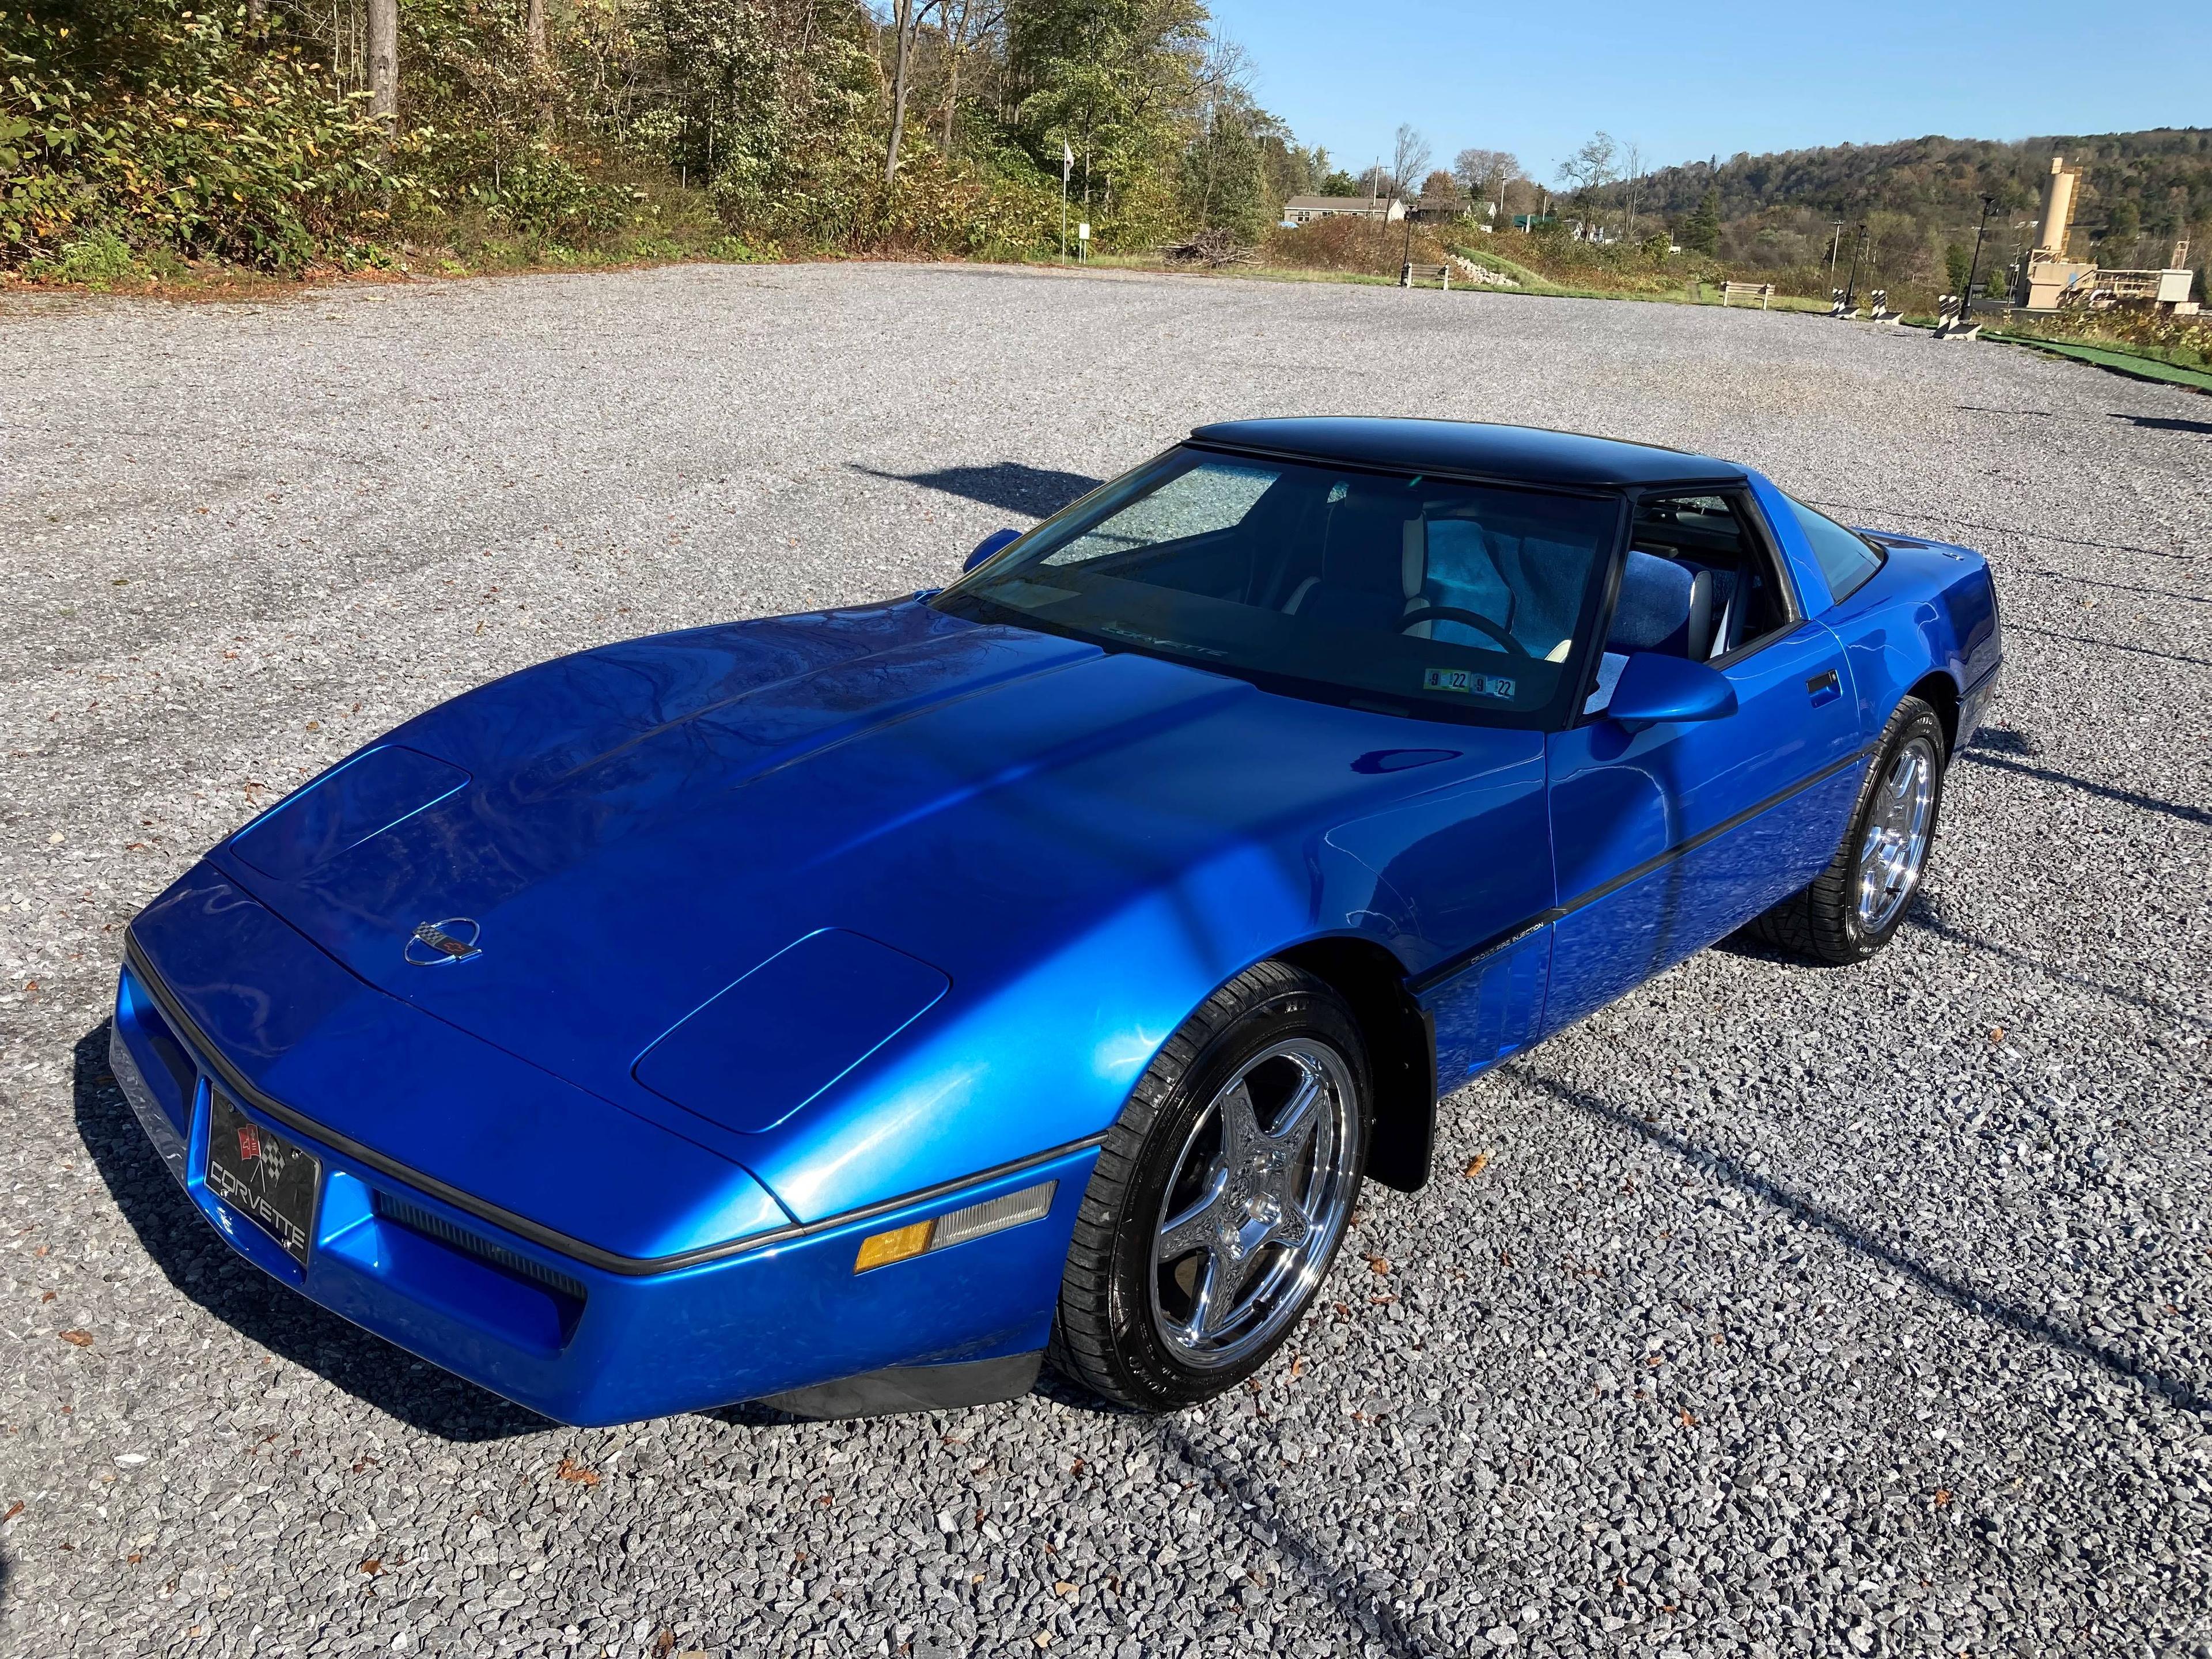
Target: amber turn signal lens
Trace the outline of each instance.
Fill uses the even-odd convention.
[[[855,1273],[921,1255],[928,1249],[935,1221],[926,1220],[864,1238],[860,1247],[854,1266]]]

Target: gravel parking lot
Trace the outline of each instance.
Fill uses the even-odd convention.
[[[2212,1654],[2212,1156],[2206,1131],[2212,963],[2212,401],[2013,350],[1777,313],[1240,282],[844,264],[331,289],[262,306],[15,301],[1,316],[0,1146],[8,1188],[0,1294],[0,1650],[26,1654]],[[1321,1315],[1253,1388],[1170,1421],[1118,1415],[1052,1382],[1013,1407],[854,1424],[805,1424],[748,1407],[603,1431],[560,1429],[417,1364],[240,1263],[173,1188],[106,1076],[105,1015],[125,922],[202,849],[293,783],[426,705],[525,663],[623,635],[936,586],[983,532],[1035,517],[1206,418],[1291,412],[1414,413],[1552,424],[1740,457],[1850,519],[1983,546],[1998,568],[2010,662],[1994,722],[1955,769],[1932,882],[1898,945],[1868,968],[1826,971],[1730,947],[1710,951],[1446,1103],[1437,1181],[1421,1195],[1371,1194]]]

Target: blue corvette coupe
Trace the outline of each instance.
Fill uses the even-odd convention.
[[[1736,929],[1832,963],[1863,959],[1893,935],[1926,866],[1949,757],[1972,732],[1999,670],[1998,611],[1985,562],[1966,549],[1844,528],[1741,466],[1656,447],[1458,422],[1291,419],[1214,424],[1030,531],[987,539],[956,586],[886,604],[705,628],[599,648],[515,673],[414,719],[305,786],[216,848],[132,922],[112,1024],[113,1068],[146,1130],[200,1212],[253,1264],[348,1319],[556,1419],[597,1425],[752,1399],[820,1416],[977,1403],[1025,1392],[1044,1359],[1108,1400],[1158,1412],[1216,1395],[1265,1363],[1318,1295],[1364,1179],[1411,1191],[1427,1178],[1437,1097]]]

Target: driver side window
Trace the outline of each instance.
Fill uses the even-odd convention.
[[[1767,541],[1751,528],[1742,501],[1729,493],[1645,497],[1637,506],[1618,600],[1586,714],[1602,711],[1630,655],[1653,651],[1717,664],[1735,660],[1788,628],[1792,619],[1788,593]]]

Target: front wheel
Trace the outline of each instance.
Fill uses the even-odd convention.
[[[1748,930],[1763,942],[1832,963],[1848,964],[1864,960],[1887,944],[1899,928],[1923,878],[1934,839],[1944,778],[1946,744],[1942,723],[1929,704],[1908,696],[1893,714],[1864,781],[1843,842],[1830,866],[1808,888],[1756,918]]]
[[[1342,1000],[1322,981],[1273,961],[1247,969],[1215,992],[1160,1049],[1109,1135],[1083,1200],[1060,1294],[1051,1355],[1058,1369],[1101,1395],[1145,1412],[1170,1411],[1208,1399],[1255,1373],[1285,1340],[1315,1298],[1345,1235],[1358,1191],[1371,1121],[1370,1067],[1356,1024]]]

